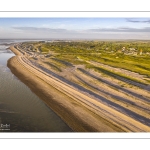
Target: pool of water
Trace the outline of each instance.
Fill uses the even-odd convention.
[[[7,60],[13,56],[15,55],[9,50],[7,50],[8,46],[7,46],[0,44],[0,132],[72,132],[72,130],[68,127],[66,123],[62,121],[60,117],[55,114],[44,102],[33,93],[32,93],[28,87],[21,82],[18,78],[13,75],[7,66]]]

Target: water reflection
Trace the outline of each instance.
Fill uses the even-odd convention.
[[[0,48],[0,126],[0,132],[53,132],[70,132],[72,131],[48,106],[40,99],[34,94],[30,91],[30,89],[14,76],[7,67],[7,60],[11,57],[15,55],[9,51],[8,54],[6,49]],[[2,130],[1,126],[5,127],[3,126],[5,125],[10,125],[10,129],[6,130]]]

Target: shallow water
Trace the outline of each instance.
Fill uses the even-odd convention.
[[[69,132],[73,131],[61,120],[61,118],[56,115],[44,102],[33,93],[32,93],[28,87],[21,82],[18,78],[13,75],[7,66],[7,60],[13,56],[15,55],[9,50],[5,49],[9,46],[0,45],[0,132]]]

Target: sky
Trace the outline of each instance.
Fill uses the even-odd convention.
[[[85,17],[87,18],[0,18],[0,39],[132,39],[149,40],[150,38],[150,18],[89,18]]]

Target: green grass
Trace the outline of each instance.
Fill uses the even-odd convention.
[[[82,59],[86,61],[86,60],[91,61],[99,62],[104,64],[109,65],[113,67],[121,68],[135,72],[136,72],[142,75],[148,75],[146,76],[150,77],[150,61],[149,57],[139,57],[127,56],[123,56],[121,57],[116,54],[117,55],[104,54],[100,56],[94,56],[90,55],[80,56]],[[119,58],[116,58],[117,57]]]
[[[76,65],[80,64],[87,65],[86,61],[93,61],[102,63],[114,67],[121,68],[135,72],[136,72],[142,75],[147,75],[145,76],[150,77],[150,56],[146,55],[146,52],[150,52],[150,42],[148,41],[77,41],[67,42],[61,41],[59,42],[44,43],[42,42],[29,42],[23,43],[23,46],[27,46],[31,45],[33,47],[39,48],[41,51],[41,53],[47,53],[51,52],[55,54],[54,56],[55,61],[56,61],[65,65],[69,67],[69,64]],[[130,55],[126,55],[121,52],[118,51],[120,51],[122,47],[126,47],[126,49],[135,48],[139,54],[140,49],[142,49],[144,54],[140,56],[141,55],[134,56]]]
[[[48,53],[49,51],[49,49],[45,47],[42,46],[41,48],[41,52],[44,53]]]
[[[129,83],[132,84],[134,83],[130,83],[131,81],[134,82],[145,85],[148,85],[143,82],[131,77],[127,76],[123,74],[114,72],[103,68],[101,67],[97,67],[93,65],[89,64],[85,66],[87,67],[85,68],[94,69],[96,71],[97,71],[104,74],[108,76],[110,76],[119,80],[124,81],[122,82],[129,81]]]

